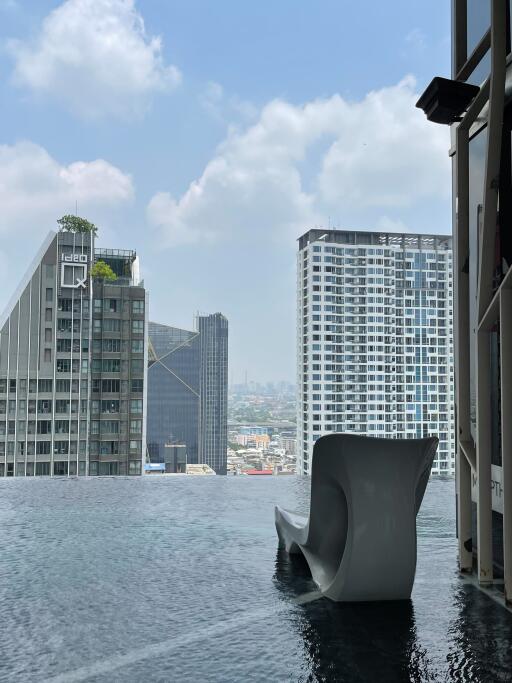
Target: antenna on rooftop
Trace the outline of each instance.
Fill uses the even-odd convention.
[[[75,216],[78,216],[78,202],[79,201],[75,200]]]

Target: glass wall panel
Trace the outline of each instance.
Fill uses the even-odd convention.
[[[479,236],[483,214],[483,192],[485,168],[485,158],[487,138],[487,129],[484,129],[469,142],[469,257],[467,265],[469,269],[469,296],[470,346],[470,398],[471,430],[474,439],[476,439],[476,370],[477,366],[475,354],[476,353],[477,305],[478,270]]]
[[[490,26],[490,0],[467,0],[467,56],[471,54],[483,36]]]

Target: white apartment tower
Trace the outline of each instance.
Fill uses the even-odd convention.
[[[440,444],[432,472],[436,474],[453,474],[455,453],[453,375],[452,258],[452,242],[450,236],[312,229],[299,238],[297,293],[297,472],[310,474],[313,444],[319,436],[333,432],[356,432],[374,436],[412,438],[434,435],[439,436]]]

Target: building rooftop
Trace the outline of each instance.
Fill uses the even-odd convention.
[[[307,231],[298,239],[300,251],[309,244],[320,240],[329,243],[368,246],[372,245],[416,249],[452,249],[452,235],[430,234],[419,234],[366,231],[346,230],[315,228]]]

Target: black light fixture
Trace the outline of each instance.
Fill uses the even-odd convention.
[[[424,111],[429,121],[444,124],[451,124],[460,120],[460,116],[467,108],[470,103],[478,93],[480,89],[479,87],[465,82],[447,79],[440,77],[435,77],[428,86],[415,105]]]

